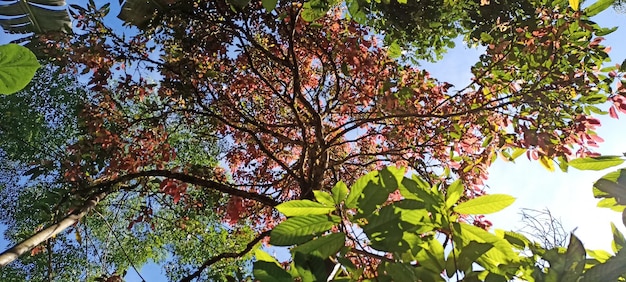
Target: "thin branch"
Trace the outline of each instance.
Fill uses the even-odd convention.
[[[180,280],[182,282],[189,282],[193,279],[198,278],[206,268],[219,261],[226,258],[238,258],[243,256],[253,249],[253,247],[264,238],[270,235],[271,229],[260,234],[253,240],[247,244],[245,249],[239,252],[235,253],[222,253],[216,256],[212,257],[208,259],[193,273],[187,276]]]

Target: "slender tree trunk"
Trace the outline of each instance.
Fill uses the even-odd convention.
[[[23,254],[29,251],[38,245],[50,238],[61,232],[70,226],[76,223],[98,204],[103,198],[107,196],[107,192],[102,192],[91,197],[90,199],[86,200],[82,207],[69,214],[59,222],[40,231],[8,250],[0,254],[0,268],[10,263]]]

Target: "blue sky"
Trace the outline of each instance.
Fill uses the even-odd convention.
[[[537,162],[530,162],[522,155],[515,163],[505,162],[499,159],[489,170],[488,193],[504,193],[516,197],[517,201],[505,211],[487,217],[494,223],[495,228],[510,230],[516,230],[522,226],[519,222],[521,218],[519,214],[520,208],[545,209],[547,206],[555,217],[560,218],[567,232],[577,228],[575,233],[582,241],[588,249],[599,249],[610,250],[611,232],[609,223],[614,222],[624,233],[625,229],[621,221],[621,214],[609,210],[596,207],[597,201],[592,194],[592,184],[600,177],[616,168],[600,171],[579,171],[571,168],[569,173],[549,172]],[[469,49],[458,43],[458,47],[450,51],[440,63],[422,65],[435,77],[443,81],[448,81],[458,86],[467,84],[471,76],[469,70],[480,54],[479,50]],[[626,115],[621,115],[619,120],[612,119],[607,116],[601,118],[602,126],[598,131],[599,136],[603,137],[605,142],[600,144],[599,153],[611,155],[620,155],[626,151]],[[607,36],[604,44],[612,47],[610,54],[615,63],[621,63],[626,57],[626,46],[622,40],[626,37],[626,15],[616,13],[611,8],[592,19],[604,27],[623,26],[615,32]],[[164,278],[157,267],[150,265],[141,271],[146,281],[160,281]],[[126,281],[140,281],[140,279],[130,270]],[[0,32],[0,44],[5,43],[10,38]],[[111,10],[111,17],[117,16],[117,11]],[[0,246],[5,246],[4,242],[0,242]]]

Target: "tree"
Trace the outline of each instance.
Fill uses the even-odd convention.
[[[591,148],[600,140],[593,131],[600,123],[591,114],[604,114],[595,106],[609,99],[615,102],[611,114],[623,109],[621,84],[615,92],[610,85],[619,76],[618,67],[602,68],[608,57],[600,36],[611,32],[588,19],[611,3],[603,0],[581,12],[575,4],[533,1],[511,11],[510,17],[493,18],[489,13],[473,16],[483,24],[458,29],[475,43],[486,45],[486,52],[473,67],[474,81],[462,89],[434,79],[425,71],[392,58],[401,45],[384,47],[368,27],[347,19],[339,6],[326,13],[328,5],[319,7],[310,2],[251,2],[245,5],[221,1],[200,2],[177,1],[159,14],[159,19],[132,36],[121,36],[101,21],[108,9],[91,3],[72,12],[83,30],[70,40],[57,43],[63,48],[48,50],[66,61],[68,70],[89,75],[92,95],[80,115],[85,133],[68,147],[71,156],[62,160],[62,173],[74,200],[82,201],[98,194],[143,194],[158,189],[173,204],[189,201],[190,190],[218,192],[228,197],[228,204],[206,200],[234,231],[250,225],[259,235],[240,251],[207,258],[198,270],[189,276],[193,278],[220,258],[241,256],[251,250],[283,218],[273,207],[289,200],[319,200],[340,182],[355,183],[368,172],[394,163],[418,173],[424,187],[434,187],[443,198],[458,197],[446,207],[481,195],[487,168],[498,155],[511,160],[525,153],[552,170],[557,163],[564,168],[572,157],[593,155]],[[218,159],[227,169],[177,161],[181,149],[172,145],[178,137],[169,128],[183,129],[184,139],[198,145],[203,140],[225,140]],[[357,237],[344,239],[356,261],[371,262],[363,277],[380,274],[386,267],[384,257],[396,261],[398,256],[388,249],[384,256],[354,247],[364,243]],[[394,206],[384,204],[390,193],[407,198],[407,194],[391,190],[379,193],[368,191],[363,199],[353,190],[354,201],[365,201],[362,217],[379,216],[383,207],[393,214]],[[426,48],[431,44],[408,32],[402,39]],[[487,229],[488,222],[478,216],[460,218]],[[464,14],[451,17],[456,25],[469,18]],[[494,265],[487,265],[494,274],[507,277],[512,273],[497,273]],[[304,262],[318,258],[303,257]]]
[[[202,263],[203,256],[239,248],[251,239],[252,233],[249,228],[240,228],[237,234],[221,225],[221,219],[206,203],[225,202],[219,194],[196,190],[190,187],[182,200],[175,200],[176,206],[159,191],[159,183],[150,183],[150,190],[109,193],[106,198],[99,196],[99,208],[90,202],[83,207],[84,215],[88,212],[92,215],[86,219],[73,213],[65,219],[70,219],[55,231],[69,227],[68,231],[46,239],[44,244],[33,249],[30,256],[3,269],[2,280],[15,281],[29,280],[44,281],[82,281],[104,276],[120,275],[126,271],[136,271],[149,260],[162,264],[173,281],[185,276],[191,267]],[[2,119],[0,149],[2,166],[0,172],[0,206],[5,210],[0,220],[7,227],[6,238],[11,242],[18,243],[51,222],[59,222],[65,215],[65,211],[81,206],[82,197],[71,197],[71,191],[61,172],[61,160],[68,158],[65,147],[83,136],[78,113],[93,93],[85,91],[86,86],[76,81],[71,74],[62,74],[58,66],[46,63],[27,89],[2,99],[0,105],[0,115]],[[195,165],[198,169],[214,165],[216,149],[211,139],[200,140],[196,143],[182,142],[191,134],[182,127],[168,128],[172,145],[179,154],[175,162]],[[210,272],[205,272],[203,276],[217,280],[246,275],[245,260],[218,262]],[[135,114],[140,114],[146,109],[135,109]],[[146,97],[153,102],[159,101],[154,97]]]

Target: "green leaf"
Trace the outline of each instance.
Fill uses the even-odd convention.
[[[325,261],[324,259],[318,256],[310,255],[300,252],[295,252],[293,257],[293,261],[292,265],[297,271],[298,277],[297,281],[308,282],[321,281],[325,281],[327,277],[327,271]]]
[[[267,12],[268,13],[272,12],[276,6],[278,2],[278,0],[262,0],[262,5],[263,7]]]
[[[321,18],[326,14],[329,8],[326,1],[318,0],[311,0],[307,1],[303,4],[303,8],[301,12],[301,16],[305,21],[312,22]]]
[[[605,179],[599,179],[594,185],[594,187],[603,192],[607,194],[611,197],[615,198],[616,202],[621,205],[626,205],[626,186],[622,185],[623,184],[613,182]]]
[[[24,88],[31,80],[33,78],[36,71],[40,66],[35,55],[27,48],[16,44],[0,45],[0,94],[12,94]]]
[[[382,208],[381,208],[379,212],[372,214],[367,217],[367,224],[361,225],[363,232],[367,235],[371,242],[371,246],[376,249],[387,251],[399,250],[403,248],[408,248],[402,240],[403,235],[403,231],[400,224],[401,222],[401,215],[398,209],[392,205],[388,205]]]
[[[324,258],[335,255],[345,244],[345,234],[341,232],[337,233],[334,233],[324,236],[319,237],[315,239],[292,249],[292,253],[301,252],[306,254],[315,255]]]
[[[563,270],[563,275],[560,281],[576,281],[583,271],[584,265],[585,267],[586,252],[582,243],[574,234],[571,234],[569,244],[567,250],[565,254],[565,264]]]
[[[508,231],[496,230],[496,234],[498,234],[519,250],[523,250],[530,244],[530,240],[527,238],[522,234],[510,231]]]
[[[288,217],[298,216],[315,215],[322,215],[327,214],[335,210],[335,206],[327,206],[321,203],[314,202],[309,200],[293,200],[277,205],[276,209]]]
[[[420,265],[434,273],[441,273],[445,266],[445,261],[443,243],[433,236],[427,241],[419,244],[419,250],[414,257],[416,261],[420,262]],[[413,252],[417,247],[413,246],[414,247],[411,248]]]
[[[253,274],[256,280],[263,282],[269,282],[273,281],[282,282],[288,282],[293,281],[292,277],[284,269],[280,267],[277,261],[270,255],[264,251],[260,249],[255,249],[255,256],[256,260],[253,265]]]
[[[546,156],[541,156],[539,159],[540,164],[549,171],[552,172],[556,171],[555,170],[554,163],[551,159]]]
[[[492,194],[490,195],[485,195],[469,200],[465,202],[461,203],[454,208],[454,212],[455,211],[461,214],[473,214],[473,215],[494,213],[503,209],[512,204],[515,200],[515,198],[509,195],[503,194]]]
[[[580,282],[586,282],[609,281],[618,281],[618,278],[626,273],[626,268],[623,266],[626,265],[626,252],[620,251],[614,256],[610,258],[604,263],[598,264],[592,267],[586,271]]]
[[[516,148],[513,151],[512,155],[511,153],[511,159],[514,160],[516,159],[527,151],[526,149],[522,148]]]
[[[615,0],[599,0],[585,9],[584,12],[587,16],[591,17],[596,15],[605,10],[613,4]]]
[[[387,52],[389,57],[392,58],[397,58],[401,56],[402,55],[402,51],[400,45],[395,41],[389,45]]]
[[[594,34],[597,36],[604,36],[609,34],[617,30],[618,28],[616,25],[615,27],[609,28],[602,28],[595,31]]]
[[[623,248],[626,247],[626,240],[623,235],[611,221],[612,235],[613,233],[612,249],[615,253],[619,251]]]
[[[625,59],[620,66],[619,70],[623,72],[626,71],[626,59]]]
[[[346,199],[348,194],[348,190],[347,186],[343,181],[339,181],[331,190],[334,203],[338,205]]]
[[[315,236],[332,228],[336,223],[340,221],[340,218],[336,216],[314,215],[310,215],[308,216],[301,216],[289,218],[274,228],[271,233],[270,244],[277,246],[289,246],[306,242],[310,240]]]
[[[575,159],[570,161],[569,165],[577,169],[582,170],[601,170],[619,165],[625,161],[619,156],[601,156],[599,157],[591,157]]]
[[[456,223],[452,223],[454,235],[453,239],[460,246],[466,245],[473,241],[480,243],[491,243],[494,247],[485,253],[486,254],[475,261],[488,270],[491,270],[497,269],[497,266],[504,263],[515,262],[519,261],[519,256],[513,251],[513,247],[505,240],[478,227],[464,223],[454,222]]]
[[[569,0],[569,4],[571,8],[575,11],[578,11],[579,9],[580,4],[579,0]]]
[[[458,269],[465,272],[471,270],[472,266],[477,260],[480,257],[486,253],[494,247],[494,245],[490,243],[481,243],[473,241],[470,241],[469,244],[465,245],[458,254],[458,258],[454,258],[451,256],[448,257],[448,261],[445,263],[451,263],[455,264]]]
[[[447,192],[446,207],[450,208],[455,204],[456,204],[463,194],[464,190],[464,187],[460,179],[455,181],[448,187]]]
[[[347,208],[356,208],[358,200],[363,197],[363,191],[370,181],[375,181],[378,175],[378,171],[373,171],[361,177],[351,186],[350,191],[347,197],[345,204]]]
[[[323,191],[318,190],[314,190],[313,192],[316,200],[326,206],[334,207],[334,205],[335,203],[333,198],[330,193]]]

